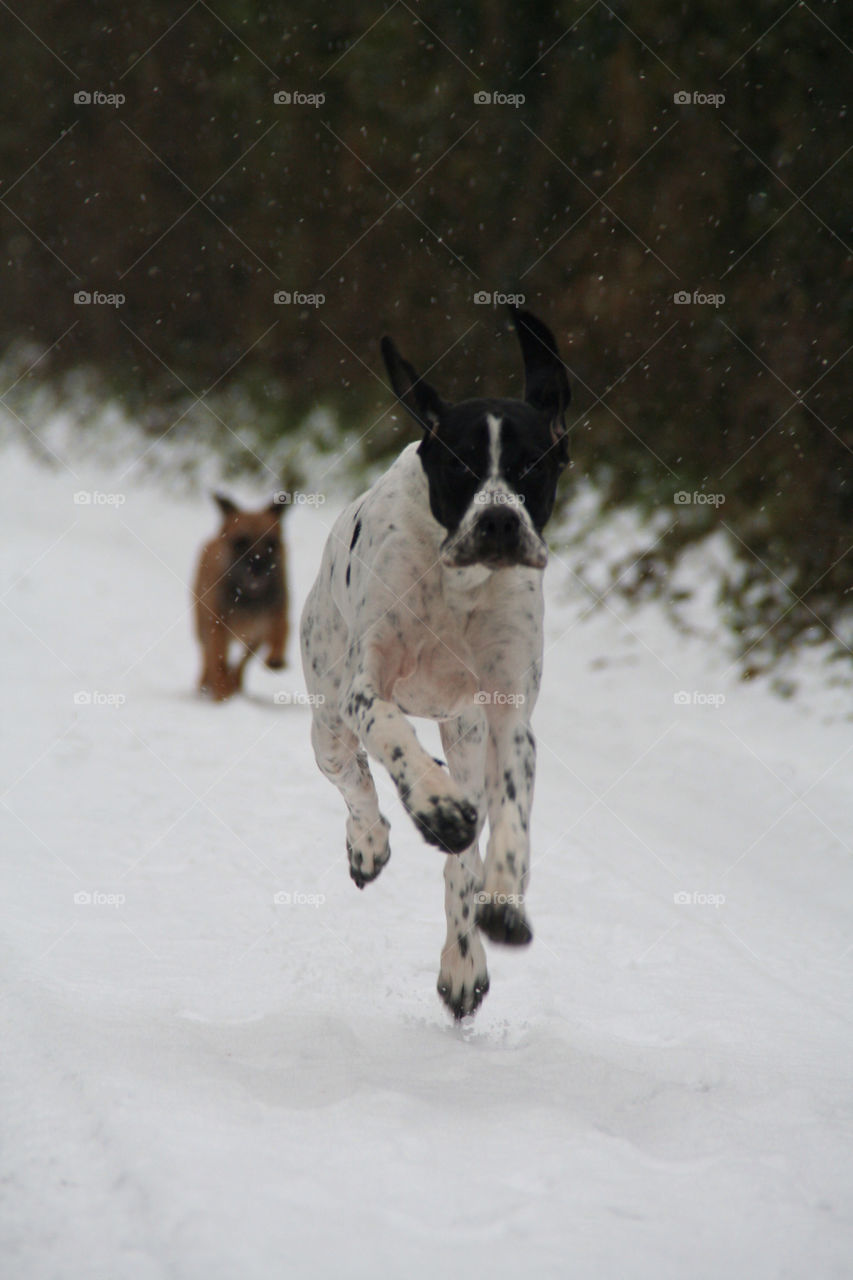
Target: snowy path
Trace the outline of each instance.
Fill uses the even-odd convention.
[[[434,991],[443,928],[441,856],[420,842],[382,777],[378,782],[392,826],[392,861],[378,882],[358,894],[346,873],[342,803],[310,758],[307,708],[275,704],[274,692],[303,689],[295,643],[285,673],[250,670],[250,696],[220,708],[197,701],[187,582],[197,546],[216,522],[211,503],[179,501],[84,470],[76,480],[3,453],[3,860],[3,1186],[0,1201],[0,1267],[15,1280],[405,1276],[655,1278],[850,1276],[852,1267],[853,878],[850,722],[738,683],[721,651],[670,633],[653,607],[619,620],[615,600],[581,623],[586,601],[556,559],[550,567],[544,692],[533,721],[540,743],[530,909],[536,939],[523,955],[490,948],[491,992],[471,1028],[451,1028]],[[295,509],[288,522],[296,616],[317,564],[330,510]],[[125,505],[73,505],[75,490],[124,491]],[[720,707],[692,701],[693,692],[726,696]],[[79,893],[124,900],[74,902]]]

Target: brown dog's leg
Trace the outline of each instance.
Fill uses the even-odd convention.
[[[214,620],[210,629],[204,649],[205,655],[205,667],[202,679],[202,690],[216,701],[225,700],[236,691],[233,672],[229,670],[227,662],[228,641],[229,637],[226,629],[218,620]]]
[[[229,672],[233,685],[232,692],[241,692],[243,675],[246,666],[256,650],[254,647],[247,645],[244,654],[240,660]]]
[[[209,691],[210,683],[210,676],[207,649],[206,645],[202,646],[202,669],[198,683],[198,689],[199,693],[205,694]]]
[[[276,612],[272,621],[269,639],[269,652],[265,663],[270,669],[277,670],[286,666],[285,653],[289,632],[287,611],[286,607]]]

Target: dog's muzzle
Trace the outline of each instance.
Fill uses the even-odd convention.
[[[467,528],[464,527],[446,539],[442,547],[442,561],[446,566],[460,568],[478,564],[491,569],[524,566],[543,570],[547,562],[547,549],[545,543],[513,507],[501,504],[487,505]]]

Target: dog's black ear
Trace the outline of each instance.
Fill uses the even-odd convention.
[[[239,509],[235,503],[225,495],[220,492],[215,492],[211,495],[217,504],[224,518],[239,514]]]
[[[435,431],[446,407],[437,392],[432,386],[420,379],[412,365],[401,356],[390,337],[384,336],[381,342],[381,349],[394,391],[403,406],[425,431]]]
[[[553,335],[547,326],[526,310],[510,307],[511,313],[522,351],[525,375],[525,400],[532,406],[548,416],[555,441],[560,440],[567,442],[565,415],[571,396],[570,384]]]

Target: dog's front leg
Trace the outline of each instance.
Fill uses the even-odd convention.
[[[394,703],[380,696],[380,684],[368,665],[367,670],[359,666],[349,679],[340,702],[342,717],[355,731],[369,755],[378,760],[390,774],[403,804],[424,839],[448,853],[458,853],[467,848],[474,839],[478,818],[476,807],[449,774],[421,746],[410,723]]]
[[[204,667],[200,681],[200,691],[216,701],[222,701],[233,695],[237,690],[232,669],[228,666],[229,632],[220,619],[212,618],[206,622],[206,630],[203,642],[204,656]]]
[[[456,858],[447,857],[444,870],[447,934],[442,953],[437,989],[441,998],[457,1019],[474,1012],[490,988],[485,953],[476,923],[476,894],[482,884],[483,870],[477,843],[485,820],[485,779],[486,723],[482,710],[478,707],[440,726],[442,744],[452,776],[477,807],[478,819],[475,835],[471,845]]]
[[[490,830],[482,891],[478,894],[477,924],[490,940],[513,945],[530,943],[532,933],[523,905],[529,874],[529,825],[535,774],[535,742],[522,706],[494,702],[486,707],[489,731],[486,755],[486,787]]]
[[[287,606],[286,604],[277,610],[273,619],[269,635],[269,649],[266,664],[269,669],[276,670],[283,668],[287,665],[285,655],[289,632]]]

